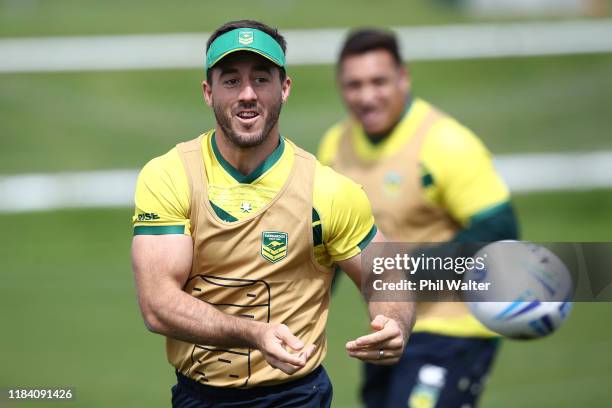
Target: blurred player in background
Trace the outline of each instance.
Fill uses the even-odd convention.
[[[167,359],[175,367],[178,383],[173,389],[173,407],[330,407],[332,394],[330,380],[321,365],[327,348],[325,330],[333,265],[339,265],[359,285],[361,277],[361,250],[371,242],[384,240],[376,228],[367,197],[357,184],[318,163],[314,157],[279,135],[278,121],[283,103],[288,99],[292,83],[285,70],[285,40],[276,30],[255,21],[227,22],[208,39],[206,60],[207,77],[202,86],[206,103],[214,109],[216,128],[149,162],[142,170],[137,183],[132,255],[140,306],[148,328],[167,337]],[[399,360],[413,323],[413,304],[369,303],[373,332],[346,344],[349,356],[379,364],[393,364]]]
[[[410,74],[403,65],[395,36],[391,33],[379,30],[360,30],[351,33],[343,44],[337,67],[337,78],[343,100],[350,113],[350,118],[332,127],[325,135],[319,148],[319,160],[362,185],[372,204],[376,223],[389,240],[399,242],[492,241],[517,238],[517,222],[512,208],[508,189],[493,167],[490,154],[480,140],[469,130],[425,101],[412,95]],[[362,398],[367,407],[470,407],[475,405],[493,361],[499,340],[470,315],[465,304],[458,302],[418,303],[416,325],[400,363],[389,367],[379,367],[366,364]]]

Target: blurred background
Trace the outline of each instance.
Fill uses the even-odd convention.
[[[334,81],[334,55],[348,27],[367,26],[397,27],[412,74],[414,93],[446,111],[476,132],[496,155],[497,164],[513,190],[524,239],[535,241],[612,241],[612,2],[591,0],[490,0],[282,1],[227,2],[139,0],[0,0],[0,224],[4,232],[0,237],[0,387],[74,387],[76,401],[48,406],[169,406],[173,370],[165,360],[164,338],[147,332],[138,311],[129,257],[133,188],[138,169],[179,142],[193,138],[213,126],[213,115],[201,99],[202,63],[207,33],[228,20],[247,18],[262,20],[287,34],[293,91],[281,117],[281,133],[314,153],[324,130],[345,116]],[[610,303],[578,303],[563,328],[549,338],[531,342],[505,341],[482,402],[482,407],[609,407],[609,387],[612,382]],[[357,407],[360,365],[345,355],[343,343],[367,330],[367,316],[356,289],[345,278],[333,300],[328,329],[330,344],[325,364],[334,382],[334,407]]]

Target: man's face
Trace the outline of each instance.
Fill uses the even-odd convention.
[[[343,99],[347,107],[356,120],[360,122],[367,134],[374,135],[382,135],[388,132],[400,119],[410,87],[410,82],[405,68],[396,64],[391,54],[385,50],[374,50],[363,54],[350,56],[341,63],[338,77]]]
[[[204,96],[207,104],[213,108],[216,120],[225,135],[235,146],[243,148],[254,147],[260,145],[277,125],[282,105],[287,100],[290,91],[291,81],[288,77],[281,82],[279,69],[272,63],[266,59],[251,52],[237,52],[225,58],[212,68],[211,84],[204,82],[203,86]]]

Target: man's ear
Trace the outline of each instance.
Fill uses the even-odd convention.
[[[282,81],[281,87],[282,87],[281,91],[282,99],[283,104],[287,101],[290,94],[292,82],[291,78],[288,76]]]
[[[206,81],[202,81],[202,86],[203,96],[205,101],[208,106],[212,106],[212,85]]]

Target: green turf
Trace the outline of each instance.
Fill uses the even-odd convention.
[[[177,142],[188,139],[213,126],[212,112],[202,101],[200,89],[203,72],[195,70],[163,71],[0,75],[0,168],[0,174],[33,171],[49,171],[124,167],[129,168],[140,167],[149,159],[166,151]],[[609,114],[609,97],[612,93],[612,53],[611,55],[415,63],[412,67],[414,91],[447,111],[478,133],[494,153],[612,149],[612,140],[608,136],[612,118]],[[326,128],[345,115],[334,82],[334,70],[329,66],[292,67],[289,72],[294,80],[293,91],[281,117],[281,132],[312,152]]]
[[[347,27],[362,26],[397,26],[491,21],[493,19],[471,16],[456,5],[462,0],[386,0],[378,2],[363,0],[339,0],[332,2],[321,0],[300,1],[296,0],[275,1],[271,0],[253,0],[248,3],[236,2],[206,2],[195,0],[184,0],[177,4],[161,0],[134,0],[127,2],[116,0],[1,0],[0,5],[0,37],[15,36],[85,35],[211,31],[227,21],[246,18],[259,20],[282,29],[293,28]],[[494,21],[525,20],[525,18],[509,16],[494,17]],[[537,16],[533,19],[543,20],[547,17]],[[611,0],[604,0],[610,9]]]
[[[116,0],[99,1],[93,0],[2,0],[0,4],[0,36],[22,36],[131,33],[192,32],[211,31],[227,21],[246,18],[260,20],[283,29],[289,28],[338,27],[365,25],[397,25],[426,24],[467,21],[466,17],[460,14],[456,8],[445,6],[452,1],[442,0],[433,2],[424,0],[387,0],[375,4],[366,0],[342,0],[331,3],[324,0],[297,1],[287,0],[280,2],[269,0],[253,0],[248,3],[238,2],[206,2],[195,0],[185,0],[178,4],[160,0],[134,0],[127,2]]]
[[[0,222],[5,232],[0,239],[0,252],[2,279],[0,286],[0,307],[4,329],[0,344],[3,353],[0,386],[71,386],[76,388],[77,402],[63,406],[86,407],[133,406],[168,407],[172,370],[165,361],[162,337],[147,332],[139,316],[129,261],[130,209],[104,210],[88,210],[0,215]],[[604,319],[612,312],[611,304],[579,304],[562,330],[549,339],[525,343],[505,342],[484,402],[483,407],[542,407],[609,406],[607,386],[610,382],[611,357],[607,350],[612,338],[612,330]],[[515,201],[527,239],[556,241],[573,240],[611,240],[612,220],[606,210],[612,201],[612,190],[577,193],[536,194],[517,197]],[[367,320],[358,293],[345,278],[332,302],[329,324],[330,345],[326,365],[335,384],[335,407],[355,407],[357,385],[359,381],[359,364],[345,355],[343,348],[344,342],[366,331]]]
[[[592,192],[562,192],[541,194],[521,195],[517,196],[514,201],[520,221],[521,235],[527,239],[537,242],[561,242],[565,241],[582,242],[612,242],[612,215],[609,210],[612,206],[612,194],[605,190],[596,190]]]

